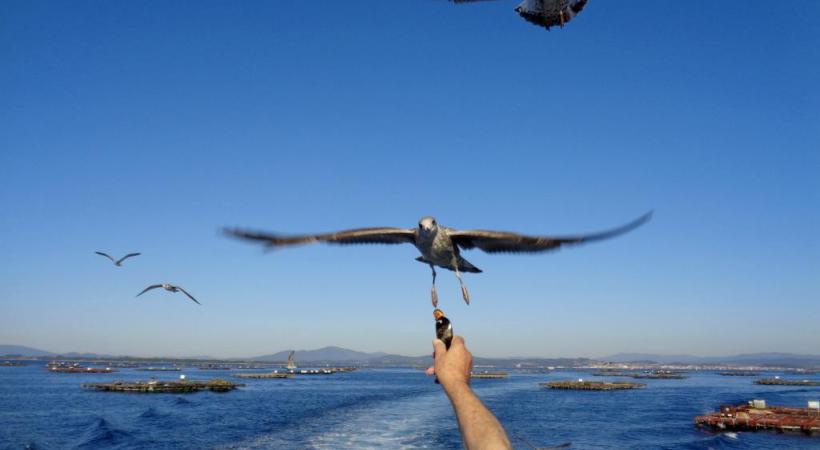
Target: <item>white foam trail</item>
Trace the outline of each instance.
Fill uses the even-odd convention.
[[[314,418],[306,417],[299,423],[277,431],[259,436],[244,442],[223,447],[231,449],[278,449],[284,446],[317,450],[336,449],[409,449],[440,448],[441,444],[434,441],[443,428],[457,430],[457,424],[450,403],[442,391],[436,390],[414,396],[329,410]],[[526,380],[522,382],[474,383],[475,390],[481,398],[487,400],[516,390],[531,388],[531,381]]]
[[[327,431],[314,436],[310,440],[311,448],[319,450],[345,448],[368,449],[390,448],[394,449],[433,448],[431,444],[425,445],[419,441],[426,435],[434,435],[441,426],[441,421],[452,421],[452,410],[450,404],[440,392],[433,393],[392,402],[382,402],[370,408],[350,412],[344,419]]]
[[[331,410],[315,418],[305,418],[301,424],[295,424],[285,429],[257,437],[245,442],[229,445],[221,448],[240,449],[259,449],[289,447],[294,448],[294,442],[299,442],[296,447],[316,450],[331,449],[393,449],[432,448],[419,443],[418,439],[427,434],[431,435],[441,428],[440,420],[452,420],[452,410],[445,396],[440,391],[399,400],[384,401],[366,405]]]

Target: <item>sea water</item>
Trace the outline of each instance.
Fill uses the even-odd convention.
[[[81,383],[149,379],[175,380],[183,373],[189,379],[230,378],[234,371],[189,369],[181,372],[142,372],[124,368],[113,374],[80,374],[48,373],[40,362],[20,367],[0,367],[0,449],[344,449],[357,448],[402,449],[459,449],[462,445],[452,408],[440,387],[418,370],[402,369],[364,370],[330,375],[304,376],[287,379],[231,379],[247,386],[228,393],[158,394],[133,394],[82,390]],[[506,380],[473,380],[475,391],[505,426],[516,448],[529,448],[514,436],[518,435],[541,447],[570,441],[575,449],[820,449],[820,437],[762,432],[715,433],[697,429],[693,423],[694,416],[712,412],[722,404],[738,404],[753,399],[765,399],[769,405],[805,406],[808,400],[820,400],[820,388],[753,385],[753,377],[724,377],[710,372],[694,372],[685,380],[644,380],[646,389],[607,392],[552,390],[539,387],[538,382],[567,379],[599,379],[586,371],[558,371],[546,374],[511,373]]]

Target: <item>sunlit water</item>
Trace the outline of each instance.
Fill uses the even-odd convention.
[[[176,379],[180,373],[141,372],[125,369],[113,374],[50,374],[39,363],[21,367],[0,367],[0,448],[74,449],[254,449],[435,448],[456,449],[462,446],[451,407],[439,387],[420,372],[409,370],[372,370],[280,380],[233,379],[248,385],[237,391],[221,394],[206,392],[191,394],[128,394],[85,391],[79,385],[86,382],[145,379],[152,376],[162,379]],[[715,434],[694,428],[693,416],[712,411],[723,403],[739,403],[757,397],[775,405],[804,406],[808,400],[820,399],[820,388],[757,386],[748,377],[725,377],[701,372],[685,380],[649,380],[644,390],[608,392],[555,391],[537,387],[540,381],[591,377],[585,372],[560,371],[549,374],[511,374],[507,380],[474,380],[474,388],[512,435],[521,435],[540,446],[570,441],[574,449],[820,449],[820,438],[760,432]],[[191,380],[230,376],[232,372],[191,370],[185,372]],[[515,448],[528,448],[518,440]]]

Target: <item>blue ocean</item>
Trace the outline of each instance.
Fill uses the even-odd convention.
[[[307,376],[290,379],[232,379],[247,386],[229,393],[159,394],[124,394],[82,390],[81,383],[119,380],[178,379],[179,372],[147,373],[124,368],[113,374],[48,374],[41,363],[29,363],[24,367],[0,367],[0,449],[356,449],[363,448],[396,449],[461,449],[457,425],[450,406],[440,387],[419,371],[407,369],[362,370],[325,376]],[[694,373],[686,380],[648,380],[646,389],[610,392],[558,391],[538,387],[540,381],[594,377],[584,371],[557,371],[546,374],[511,373],[505,380],[473,380],[474,389],[505,426],[516,448],[530,448],[517,435],[540,447],[570,442],[575,449],[820,449],[820,437],[759,432],[713,433],[694,428],[692,417],[715,410],[721,404],[763,399],[772,405],[805,406],[807,401],[820,399],[820,388],[757,386],[748,377],[724,377],[711,373]],[[189,379],[227,378],[231,371],[184,370]]]

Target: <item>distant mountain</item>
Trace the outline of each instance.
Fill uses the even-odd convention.
[[[742,354],[731,356],[703,357],[690,355],[669,355],[634,353],[621,353],[601,358],[600,360],[612,362],[654,362],[664,364],[680,363],[685,364],[722,364],[792,367],[815,367],[820,366],[820,355],[805,355],[774,352],[776,353],[764,353]]]
[[[66,353],[52,354],[53,356],[57,356],[72,359],[113,359],[120,358],[117,356],[105,354],[87,353],[70,352]]]
[[[542,367],[546,366],[565,367],[583,366],[598,362],[604,362],[680,364],[714,364],[804,368],[820,367],[820,355],[806,355],[774,352],[776,353],[756,353],[728,356],[706,357],[682,354],[670,355],[643,353],[621,353],[596,359],[582,358],[533,358],[521,357],[499,358],[474,357],[474,363],[479,366],[483,365],[501,367]],[[375,352],[369,353],[333,346],[312,350],[296,350],[295,357],[297,364],[315,363],[319,362],[360,363],[378,367],[405,366],[425,366],[430,364],[432,360],[429,354],[418,356],[408,356]],[[15,345],[0,345],[0,357],[14,356],[77,359],[115,359],[128,357],[103,354],[70,352],[61,354],[25,346]],[[288,359],[289,349],[277,353],[249,358],[229,358],[233,360],[240,360],[264,362],[284,362]],[[208,360],[215,359],[206,356],[169,359],[185,359]],[[159,357],[138,358],[141,359],[168,359]]]
[[[670,363],[697,364],[704,358],[690,355],[666,355],[643,353],[619,353],[614,355],[602,357],[601,360],[611,362],[633,363],[646,362],[659,363],[666,364]]]
[[[369,353],[356,351],[339,347],[331,346],[326,347],[314,350],[296,350],[294,358],[298,362],[337,361],[356,361],[365,362],[386,355],[386,353],[380,352]],[[277,353],[249,358],[252,360],[266,362],[276,362],[287,361],[290,351],[286,350]]]
[[[508,358],[489,358],[476,356],[473,360],[475,366],[488,366],[512,368],[517,366],[524,367],[574,367],[587,365],[596,361],[586,358],[518,358],[514,357]],[[380,357],[374,358],[368,361],[369,365],[390,366],[427,366],[432,364],[432,357],[430,354],[419,356],[412,356],[392,355],[388,354]]]
[[[365,363],[371,366],[391,367],[424,366],[431,364],[432,360],[431,355],[410,356],[391,354],[380,352],[368,353],[332,346],[314,350],[296,350],[294,357],[298,364],[325,362],[356,362]],[[526,367],[561,366],[570,367],[592,363],[591,359],[585,358],[487,358],[475,356],[473,361],[477,365],[482,365],[502,367],[513,367],[520,364]],[[290,351],[282,351],[274,354],[260,356],[250,359],[262,362],[283,362],[287,360]]]
[[[54,353],[30,347],[17,345],[0,345],[0,356],[12,356],[35,357],[40,357],[53,356]]]

